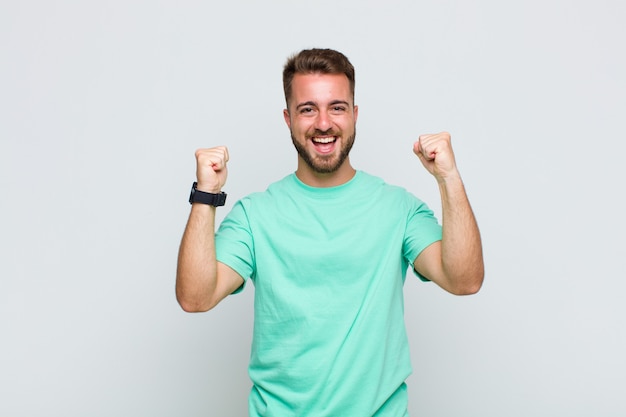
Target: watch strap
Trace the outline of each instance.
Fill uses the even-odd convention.
[[[193,182],[192,188],[189,199],[190,204],[196,203],[200,203],[214,206],[216,207],[225,205],[227,194],[223,192],[217,193],[210,193],[197,190],[197,182]]]

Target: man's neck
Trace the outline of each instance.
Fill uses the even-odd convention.
[[[309,186],[319,188],[325,188],[338,186],[346,183],[352,179],[356,173],[356,171],[351,165],[347,158],[339,169],[331,173],[319,173],[313,170],[303,161],[299,159],[298,163],[298,167],[295,173],[299,180]]]

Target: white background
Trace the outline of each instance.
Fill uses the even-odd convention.
[[[189,209],[186,199],[195,173],[194,149],[224,144],[232,151],[225,214],[237,199],[293,172],[297,160],[282,118],[281,70],[287,56],[305,47],[332,47],[345,53],[356,67],[359,119],[352,165],[411,190],[440,214],[437,186],[410,150],[417,135],[448,129],[484,241],[487,279],[479,295],[458,298],[410,276],[406,285],[406,314],[415,373],[409,378],[411,416],[626,416],[625,246],[624,149],[626,109],[626,3],[619,1],[385,1],[179,1],[0,1],[0,416],[242,416],[247,414],[247,366],[251,337],[253,285],[206,314],[184,314],[173,297],[177,249]]]

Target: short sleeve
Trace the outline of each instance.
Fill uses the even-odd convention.
[[[403,253],[406,260],[415,274],[423,281],[430,281],[413,269],[413,263],[418,256],[422,251],[433,243],[442,239],[442,228],[431,209],[425,203],[414,197],[407,219],[405,232]]]
[[[244,280],[244,284],[238,289],[234,293],[240,292],[243,288],[248,280],[253,274],[255,269],[254,248],[254,241],[252,235],[247,211],[244,205],[244,200],[239,200],[234,206],[221,223],[215,237],[216,253],[217,261],[227,265],[238,273]]]

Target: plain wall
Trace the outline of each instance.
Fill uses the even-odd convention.
[[[408,379],[411,416],[626,416],[625,248],[624,150],[626,105],[626,3],[619,1],[327,1],[307,2],[285,1],[16,1],[0,0],[0,415],[9,417],[62,416],[241,416],[247,414],[247,365],[251,341],[253,285],[206,314],[185,314],[175,302],[174,283],[177,249],[189,211],[188,193],[195,176],[195,148],[227,144],[231,152],[225,214],[236,200],[294,171],[297,159],[282,117],[281,68],[287,56],[305,47],[331,47],[346,53],[357,70],[356,102],[360,107],[352,165],[414,192],[440,214],[437,185],[411,151],[418,134],[448,130],[484,240],[486,281],[480,294],[457,298],[410,275],[406,285],[406,316],[415,373]]]

